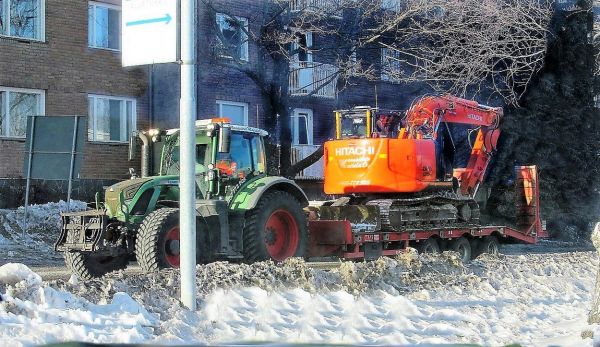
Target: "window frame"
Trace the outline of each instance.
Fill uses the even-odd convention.
[[[46,0],[35,0],[39,2],[39,16],[38,20],[39,30],[39,37],[32,38],[19,36],[15,36],[10,34],[10,2],[19,0],[4,0],[2,4],[4,10],[2,11],[9,20],[5,21],[7,24],[6,28],[4,32],[0,31],[0,37],[21,40],[25,41],[40,42],[45,42],[46,39],[45,34],[46,34],[45,27],[45,14]]]
[[[130,134],[126,134],[126,140],[103,140],[97,139],[97,121],[98,119],[95,113],[96,109],[96,100],[99,99],[117,100],[122,102],[120,109],[126,115],[126,109],[127,101],[131,101],[132,103],[131,127],[130,132],[137,130],[137,100],[134,98],[94,94],[87,94],[88,104],[88,132],[87,141],[91,143],[108,144],[123,144],[128,143]],[[94,106],[93,104],[94,115],[90,114],[90,99],[94,99]],[[90,139],[89,133],[90,129],[94,138]],[[122,112],[121,117],[124,116]]]
[[[291,120],[292,145],[296,146],[309,145],[314,145],[314,117],[313,110],[311,109],[295,108],[292,113]],[[300,121],[300,118],[306,118],[307,144],[302,144],[298,143],[300,138],[299,129],[296,124]],[[306,114],[306,116],[300,116],[300,114]]]
[[[8,135],[0,135],[0,139],[4,139],[23,140],[26,138],[26,134],[23,136],[16,136],[8,134],[8,130],[10,129],[9,102],[9,93],[14,92],[18,93],[35,94],[39,95],[38,104],[38,113],[33,116],[45,116],[45,90],[21,88],[8,87],[0,86],[0,92],[4,92],[6,102],[1,105],[5,108],[4,111],[7,116],[7,120],[5,125],[6,133]],[[0,98],[3,96],[0,94]],[[1,117],[2,112],[0,112]]]
[[[235,18],[236,20],[244,22],[244,25],[246,32],[249,30],[249,19],[245,17],[236,16],[225,14],[226,13],[217,12],[215,16],[215,20],[218,29],[222,35],[223,29],[221,25],[227,18]],[[240,61],[246,62],[250,62],[249,51],[249,39],[247,33],[241,30],[241,34],[245,37],[245,40],[239,45],[240,53],[244,53],[243,56],[240,54]],[[224,52],[219,52],[218,54],[219,58],[228,59],[236,59],[228,55]]]
[[[236,102],[224,100],[216,100],[216,105],[218,106],[217,117],[228,117],[227,115],[223,115],[222,112],[222,106],[224,105],[237,106],[243,107],[244,117],[244,122],[243,126],[248,126],[249,119],[249,105],[248,103],[240,102]]]
[[[387,47],[382,47],[380,50],[381,62],[381,66],[380,77],[381,81],[393,83],[400,83],[401,81],[397,79],[390,76],[389,71],[393,71],[399,74],[402,68],[402,63],[398,60],[394,60],[400,58],[400,51],[392,50]],[[388,57],[392,57],[391,63],[390,65],[386,59]],[[393,52],[390,56],[389,52]]]
[[[88,1],[88,42],[87,44],[88,48],[106,50],[116,52],[122,52],[122,23],[123,19],[122,14],[122,7],[117,5],[96,1]],[[120,17],[121,21],[119,24],[119,48],[115,49],[115,48],[96,46],[94,41],[94,46],[90,41],[90,30],[95,42],[96,34],[96,29],[95,25],[90,28],[90,19],[89,6],[93,6],[94,8],[99,7],[103,7],[114,10],[118,10],[120,13]],[[95,9],[93,12],[95,17]]]

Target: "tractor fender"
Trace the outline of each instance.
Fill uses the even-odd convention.
[[[266,192],[274,190],[284,191],[292,195],[299,201],[302,206],[308,206],[308,199],[306,195],[298,185],[292,180],[283,177],[275,176],[267,176],[254,180],[240,189],[232,199],[230,203],[230,210],[249,210],[255,207],[260,199]]]

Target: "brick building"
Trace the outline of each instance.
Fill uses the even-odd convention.
[[[145,95],[147,84],[145,69],[125,69],[120,66],[120,0],[92,1],[50,0],[2,0],[0,7],[0,178],[21,178],[23,173],[24,144],[26,117],[30,115],[88,115],[88,140],[85,147],[85,156],[81,175],[83,179],[112,178],[116,179],[126,177],[130,164],[127,160],[127,139],[131,129],[148,126],[148,101]]]
[[[256,32],[260,29],[261,15],[265,8],[265,0],[213,0],[215,14],[211,12],[203,2],[198,2],[197,56],[198,118],[209,118],[215,116],[226,116],[236,123],[265,128],[265,103],[256,84],[244,73],[235,67],[224,66],[217,61],[231,59],[231,54],[246,62],[249,70],[257,70],[264,61],[259,61],[259,48],[247,40],[240,39],[243,34],[228,25],[226,18],[233,15],[248,27],[249,32]],[[353,81],[351,86],[340,89],[335,80],[325,85],[317,81],[338,69],[330,57],[317,51],[320,45],[330,44],[328,37],[307,31],[299,40],[300,44],[315,48],[310,52],[296,55],[292,58],[289,84],[293,142],[302,155],[308,154],[333,135],[333,110],[347,108],[358,105],[376,105],[384,109],[405,109],[415,97],[429,91],[422,85],[410,85],[394,83],[381,70],[381,80],[377,82]],[[153,66],[150,77],[152,108],[152,117],[157,127],[176,127],[178,123],[179,95],[179,67],[173,63]],[[380,62],[386,55],[385,49],[358,53],[356,59],[369,62]],[[221,36],[230,40],[229,45],[236,47],[234,52],[222,52],[215,54],[214,47],[218,41],[217,36]],[[292,13],[295,6],[301,6],[308,1],[291,0]],[[311,6],[318,6],[320,0],[310,0]],[[272,73],[271,66],[267,66],[267,73]],[[216,29],[221,31],[221,35],[217,35]],[[316,88],[318,92],[309,96]]]

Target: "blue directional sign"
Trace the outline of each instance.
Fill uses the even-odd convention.
[[[157,18],[143,19],[135,21],[125,22],[126,26],[144,25],[147,24],[159,23],[164,22],[165,24],[169,24],[170,23],[172,19],[171,15],[167,13],[164,17]]]
[[[122,66],[132,66],[176,62],[178,58],[177,46],[178,38],[178,0],[122,0]]]

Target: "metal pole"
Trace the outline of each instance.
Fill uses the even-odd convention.
[[[68,187],[67,198],[67,207],[66,211],[70,213],[70,205],[72,189],[72,185],[74,169],[76,153],[75,154],[76,148],[78,131],[78,127],[79,117],[75,115],[74,125],[72,145],[71,154],[71,159],[69,171]]]
[[[28,229],[28,216],[29,194],[30,188],[31,174],[33,154],[33,143],[35,136],[34,137],[35,131],[35,127],[36,117],[35,116],[27,118],[31,118],[31,132],[27,135],[29,135],[28,162],[26,177],[26,187],[24,209],[24,228],[22,234],[23,239]]]
[[[195,0],[181,0],[181,88],[180,111],[180,237],[180,249],[181,301],[188,309],[196,310],[196,254],[195,185],[195,160],[196,156],[195,139],[196,99],[195,62]]]

